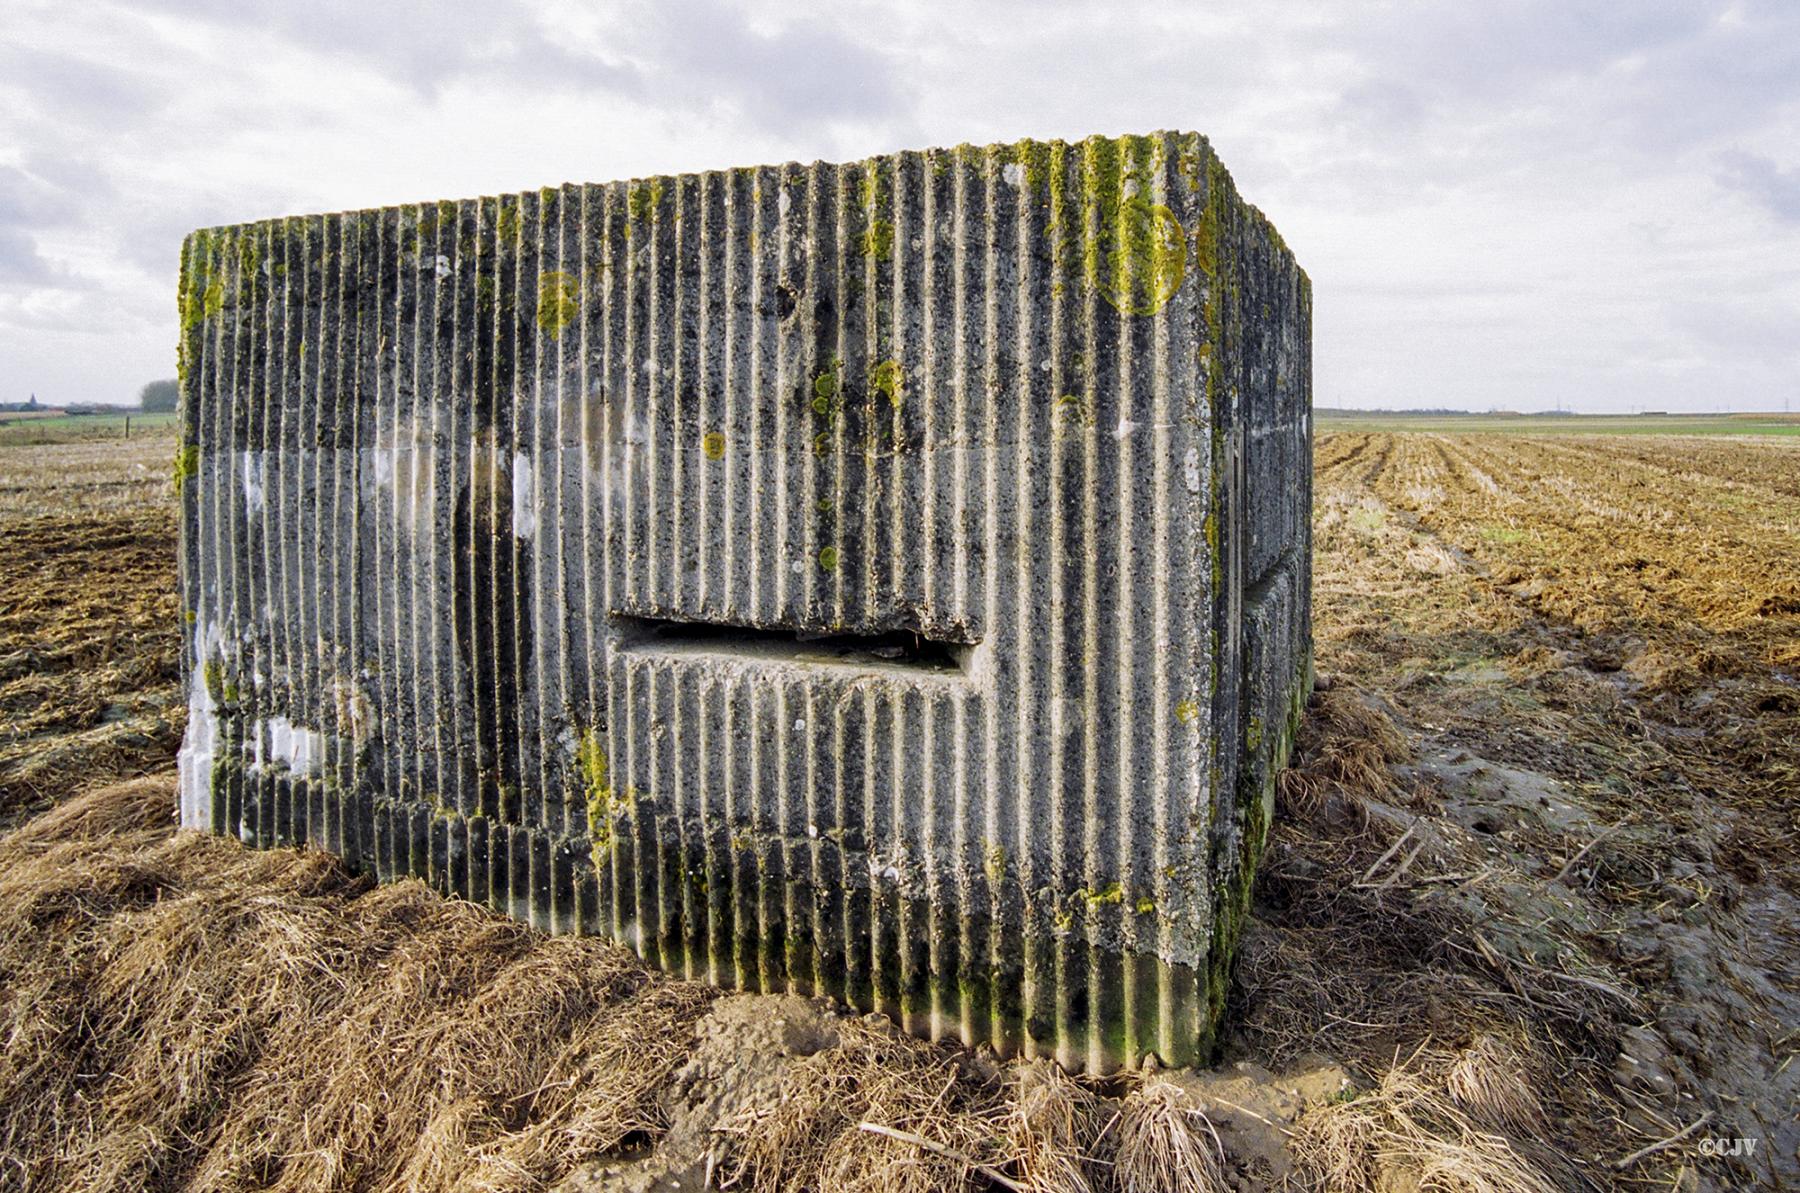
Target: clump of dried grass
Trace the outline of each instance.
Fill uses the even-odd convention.
[[[1424,575],[1439,576],[1451,575],[1461,570],[1461,564],[1452,552],[1435,540],[1423,540],[1410,547],[1404,555],[1403,562],[1408,569]]]
[[[26,1188],[528,1188],[663,1125],[656,1094],[686,1053],[710,992],[653,976],[622,950],[592,942],[543,938],[472,905],[443,900],[415,881],[371,889],[320,853],[244,850],[228,841],[170,831],[170,786],[166,780],[125,784],[73,799],[0,840],[0,1084],[0,1149]]]
[[[1421,1048],[1408,1062],[1390,1067],[1374,1090],[1352,1100],[1315,1107],[1299,1118],[1293,1148],[1302,1178],[1328,1193],[1346,1193],[1377,1188],[1406,1187],[1455,1193],[1553,1193],[1560,1185],[1511,1138],[1489,1120],[1493,1109],[1493,1055],[1476,1047],[1459,1054]],[[1452,1088],[1450,1074],[1459,1070],[1464,1096],[1478,1090],[1482,1108],[1472,1114]],[[1520,1110],[1515,1098],[1507,1113]]]
[[[1117,1156],[1118,1186],[1126,1193],[1221,1193],[1228,1188],[1223,1145],[1211,1121],[1182,1088],[1168,1081],[1152,1079],[1128,1096],[1120,1113],[1120,1140]]]
[[[1390,768],[1413,757],[1409,741],[1371,695],[1341,681],[1316,694],[1304,720],[1294,766],[1278,779],[1278,795],[1286,811],[1301,819],[1309,819],[1321,810],[1333,788],[1352,798],[1379,798],[1392,790],[1394,781]]]
[[[1069,1078],[1057,1065],[1042,1061],[1017,1065],[1012,1104],[1006,1119],[1008,1148],[1016,1160],[1021,1184],[1034,1193],[1094,1193],[1097,1178],[1089,1150],[1107,1122],[1103,1104],[1091,1090]]]
[[[801,1188],[900,1193],[931,1190],[966,1183],[977,1166],[1005,1163],[1000,1147],[1007,1109],[1002,1084],[965,1069],[958,1051],[908,1038],[874,1016],[841,1022],[837,1044],[791,1063],[778,1084],[761,1090],[716,1125],[711,1167],[719,1187],[760,1192]],[[860,1129],[865,1122],[887,1129],[886,1133]]]
[[[1445,1089],[1456,1105],[1481,1124],[1525,1137],[1542,1134],[1546,1129],[1545,1115],[1519,1046],[1497,1033],[1483,1032],[1454,1058],[1444,1074]]]

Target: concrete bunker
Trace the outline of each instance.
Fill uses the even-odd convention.
[[[550,930],[608,935],[670,971],[744,989],[829,994],[925,1033],[1056,1058],[1074,1070],[1196,1061],[1214,1041],[1237,930],[1310,673],[1310,287],[1277,233],[1237,192],[1204,137],[1161,134],[901,153],[850,164],[763,167],[256,223],[197,232],[185,243],[181,287],[181,569],[191,719],[181,757],[182,822],[263,846],[309,841],[382,878],[412,875]]]

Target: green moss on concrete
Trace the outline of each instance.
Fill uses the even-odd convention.
[[[656,222],[660,215],[661,203],[664,188],[661,180],[651,180],[635,186],[630,190],[627,200],[627,209],[632,223],[649,224]]]
[[[1098,888],[1080,888],[1077,893],[1091,908],[1123,904],[1125,896],[1121,883],[1114,882]]]
[[[869,226],[863,235],[862,244],[863,253],[868,257],[876,259],[885,259],[892,256],[895,238],[895,230],[893,224],[886,220],[877,218],[871,221]]]
[[[812,386],[815,401],[820,398],[830,402],[837,398],[840,392],[842,363],[841,359],[833,356],[819,373],[815,375]],[[814,409],[819,410],[815,404]]]
[[[177,447],[172,468],[172,478],[175,492],[178,497],[185,492],[187,486],[198,479],[201,454],[201,448],[195,444],[184,444]]]
[[[1048,209],[1043,231],[1049,244],[1053,295],[1061,296],[1073,289],[1091,290],[1124,316],[1154,315],[1182,288],[1188,265],[1188,236],[1171,207],[1156,201],[1155,185],[1161,176],[1161,142],[1149,137],[1095,138],[1072,147],[1062,142],[1021,142],[1007,152],[1023,166],[1024,199],[1031,205]]]
[[[580,308],[580,284],[577,278],[563,271],[548,271],[540,274],[537,313],[537,325],[554,340],[577,319]]]
[[[221,660],[215,658],[206,660],[202,667],[202,677],[204,686],[210,699],[216,704],[224,703],[226,684],[224,666]]]
[[[256,279],[260,271],[262,259],[261,250],[251,229],[238,236],[237,250],[238,262],[238,292],[242,299],[249,300],[254,293]]]
[[[899,360],[890,359],[871,364],[869,371],[869,387],[872,392],[885,396],[894,409],[900,409],[905,378],[904,369]]]
[[[501,199],[496,219],[496,236],[499,247],[503,250],[514,247],[519,239],[522,226],[522,217],[516,202],[509,196]]]
[[[1095,426],[1096,418],[1091,404],[1084,395],[1065,393],[1053,399],[1051,407],[1051,422],[1054,433],[1061,438]]]
[[[578,736],[575,761],[578,773],[581,777],[592,860],[597,870],[603,869],[605,860],[614,843],[614,816],[617,809],[609,762],[599,731],[589,726]]]

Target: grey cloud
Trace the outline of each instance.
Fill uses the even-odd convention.
[[[55,284],[64,278],[63,272],[40,253],[33,229],[69,223],[74,217],[66,197],[55,187],[16,167],[0,165],[0,285],[34,285]]]
[[[767,33],[752,28],[739,10],[715,0],[698,0],[692,3],[660,5],[654,11],[654,50],[666,90],[725,96],[743,105],[747,117],[765,126],[817,121],[821,118],[894,116],[905,103],[891,63],[865,45],[814,21],[794,22]]]
[[[1526,153],[1541,158],[1631,154],[1643,159],[1662,157],[1738,131],[1747,113],[1800,98],[1800,6],[1771,0],[1700,4],[1677,0],[1617,5],[1606,0],[1525,0],[1504,5],[1452,5],[1386,10],[1349,7],[1305,35],[1315,53],[1344,56],[1365,81],[1344,91],[1342,115],[1375,138],[1410,134],[1418,125],[1431,134],[1409,151],[1427,153],[1446,170],[1483,169],[1496,160]],[[1496,115],[1524,119],[1531,142],[1502,138],[1487,144],[1470,142],[1471,130],[1490,127]]]
[[[1692,338],[1720,356],[1737,361],[1759,362],[1772,366],[1790,366],[1800,354],[1800,340],[1795,339],[1795,329],[1800,326],[1800,308],[1778,298],[1751,300],[1733,297],[1669,304],[1665,316],[1674,333]]]
[[[285,0],[140,0],[140,6],[203,19],[222,28],[266,33],[313,50],[358,60],[428,95],[453,78],[512,65],[527,68],[540,78],[602,86],[614,86],[621,76],[617,66],[569,53],[545,36],[530,13],[515,2],[462,6],[422,2],[368,3],[364,0],[319,0],[298,4]]]
[[[429,98],[459,79],[496,79],[531,88],[595,90],[700,112],[723,101],[740,106],[744,117],[770,130],[836,118],[890,115],[903,103],[893,68],[882,56],[816,20],[796,20],[767,33],[753,27],[738,8],[713,0],[655,4],[632,13],[602,45],[590,44],[552,28],[519,0],[473,5],[412,3],[370,4],[363,0],[316,0],[305,5],[279,0],[139,0],[143,4],[236,30],[269,32],[313,51],[352,58]]]
[[[1423,122],[1427,114],[1426,105],[1414,88],[1392,80],[1371,79],[1347,88],[1339,100],[1339,114],[1355,127],[1382,135],[1411,133]]]
[[[76,123],[98,120],[113,128],[139,123],[154,116],[166,103],[166,92],[156,81],[116,64],[95,62],[72,54],[49,52],[0,41],[0,77],[23,103],[55,119]]]
[[[21,228],[0,224],[0,285],[18,284],[37,285],[54,282],[58,272],[39,252],[34,238]]]
[[[1741,151],[1727,151],[1719,155],[1720,169],[1716,177],[1721,186],[1744,195],[1757,203],[1783,222],[1800,224],[1800,168],[1781,169],[1770,157]]]
[[[1648,52],[1695,33],[1707,21],[1707,13],[1685,0],[1651,0],[1622,5],[1609,0],[1529,0],[1500,5],[1403,6],[1378,15],[1361,5],[1345,7],[1343,24],[1326,31],[1330,41],[1377,68],[1385,78],[1412,80],[1442,98],[1505,98],[1548,78],[1593,72],[1632,54]]]
[[[71,217],[66,192],[17,167],[0,165],[0,225],[10,226],[15,229],[68,221]]]

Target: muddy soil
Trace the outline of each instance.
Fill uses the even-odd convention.
[[[1263,1059],[1318,1048],[1367,1068],[1429,1034],[1453,1039],[1477,1022],[1518,1037],[1540,1073],[1553,1145],[1571,1178],[1590,1186],[1791,1187],[1800,1171],[1800,915],[1800,687],[1794,672],[1800,645],[1800,450],[1786,443],[1341,434],[1318,443],[1315,596],[1319,664],[1330,687],[1287,791],[1288,814],[1260,881],[1257,930],[1239,969],[1242,1049]],[[1399,730],[1371,755],[1369,722]],[[1691,1128],[1685,1136],[1620,1169],[1618,1161]]]
[[[160,509],[55,516],[0,519],[5,558],[0,564],[0,829],[80,789],[168,766],[178,748],[186,710],[178,698],[179,603],[174,587],[174,517]]]

